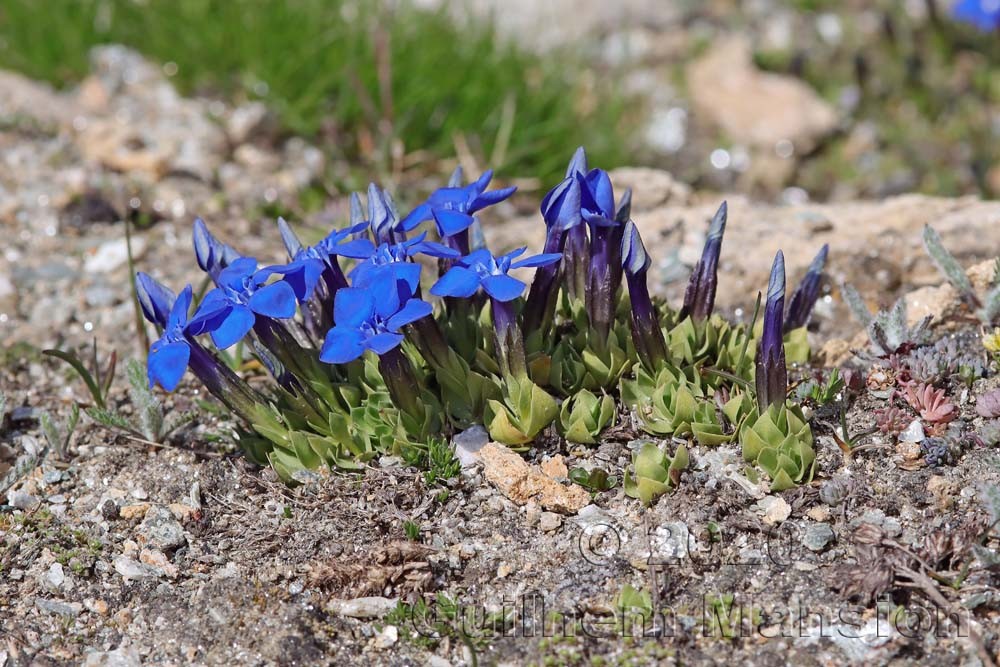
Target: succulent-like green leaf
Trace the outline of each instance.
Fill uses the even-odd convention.
[[[750,414],[740,431],[740,437],[744,459],[765,471],[771,479],[771,491],[777,491],[811,481],[815,466],[815,453],[812,447],[812,435],[810,427],[798,409],[779,404],[771,407],[762,414]]]
[[[599,398],[589,390],[582,390],[562,403],[558,424],[561,433],[571,442],[587,444],[594,444],[599,433],[605,428],[612,424],[615,414],[615,401],[606,393]]]
[[[507,376],[504,383],[505,394],[503,401],[493,399],[488,401],[485,416],[486,424],[491,436],[497,441],[510,445],[522,445],[531,441],[558,416],[559,409],[554,398],[527,377],[519,378]]]
[[[673,458],[669,458],[655,443],[646,442],[633,455],[633,464],[624,479],[624,489],[626,494],[641,501],[646,505],[651,505],[656,498],[673,489],[679,484],[680,474],[688,465],[687,449],[682,445],[679,446]]]

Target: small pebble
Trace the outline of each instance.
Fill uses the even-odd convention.
[[[815,523],[807,525],[801,540],[802,544],[811,551],[818,553],[824,550],[830,542],[834,540],[836,536],[831,526],[825,523]]]

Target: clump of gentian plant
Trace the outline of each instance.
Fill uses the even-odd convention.
[[[608,173],[589,168],[582,148],[572,157],[564,179],[540,203],[547,236],[540,255],[521,248],[498,254],[482,244],[477,213],[513,195],[514,188],[490,189],[491,172],[465,186],[460,172],[405,216],[400,216],[390,195],[372,184],[364,210],[361,195],[352,195],[349,225],[306,247],[283,219],[277,223],[290,261],[265,268],[214,237],[200,219],[194,225],[196,260],[215,285],[197,305],[189,285],[178,296],[145,274],[138,274],[137,287],[144,315],[162,332],[149,351],[149,382],[172,392],[188,368],[242,423],[240,445],[255,462],[271,465],[285,481],[321,466],[355,469],[384,452],[416,460],[431,442],[474,424],[484,424],[496,441],[525,449],[546,430],[585,445],[598,442],[602,431],[616,423],[632,424],[654,436],[688,436],[709,447],[742,438],[746,457],[769,474],[774,489],[809,480],[812,471],[811,434],[798,409],[786,404],[786,359],[806,360],[804,328],[818,293],[826,249],[817,257],[784,314],[784,273],[779,261],[768,293],[763,328],[731,324],[713,312],[721,245],[729,213],[724,202],[709,223],[705,246],[678,311],[651,297],[646,282],[651,261],[631,214],[631,192],[616,196]],[[668,459],[648,448],[638,454],[625,490],[647,502],[676,485],[687,458],[684,448]],[[219,352],[245,340],[274,381],[265,389],[254,388],[220,360]],[[420,257],[437,262],[434,273]],[[524,270],[535,271],[529,287]]]

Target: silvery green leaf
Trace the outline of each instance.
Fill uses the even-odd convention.
[[[990,515],[991,523],[994,526],[1000,523],[1000,486],[991,484],[989,485],[983,485],[981,489],[981,499],[986,509]]]
[[[845,302],[853,314],[866,330],[874,319],[860,295],[854,287],[845,283],[842,287],[842,293]]]
[[[139,429],[145,438],[156,443],[162,435],[163,421],[163,413],[161,404],[149,388],[145,370],[140,363],[133,359],[128,362],[126,367],[128,380],[130,388],[129,393],[139,420]]]
[[[961,295],[964,300],[971,305],[978,305],[979,303],[971,283],[965,271],[950,252],[944,247],[938,234],[930,225],[924,225],[923,240],[926,250],[934,263],[948,281]]]

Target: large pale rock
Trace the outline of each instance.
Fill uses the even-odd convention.
[[[734,142],[770,150],[783,141],[790,141],[797,152],[808,151],[821,138],[832,131],[838,123],[838,117],[834,109],[805,84],[794,78],[760,71],[753,63],[749,44],[744,38],[731,38],[714,44],[705,55],[687,67],[687,87],[690,92],[694,112],[717,126]]]
[[[550,510],[565,513],[574,513],[590,503],[589,494],[579,486],[564,486],[548,475],[539,467],[530,465],[516,453],[499,443],[491,443],[480,449],[479,456],[484,466],[484,476],[493,484],[509,499],[519,505],[525,505],[530,501]]]
[[[654,263],[649,274],[650,288],[677,302],[682,294],[684,280],[664,285],[659,261],[675,250],[688,267],[697,261],[702,249],[709,220],[723,199],[728,199],[729,217],[722,249],[717,306],[752,309],[755,294],[766,286],[772,260],[778,248],[784,251],[790,290],[798,282],[816,252],[825,243],[831,245],[827,273],[834,285],[844,281],[852,283],[869,302],[871,308],[890,305],[899,294],[923,287],[941,285],[943,278],[925,253],[921,236],[924,225],[931,224],[940,234],[944,245],[966,266],[995,257],[1000,251],[1000,203],[968,197],[955,199],[913,195],[898,196],[884,200],[787,206],[756,203],[743,196],[695,196],[692,202],[673,202],[670,195],[662,195],[666,203],[647,206],[643,203],[662,199],[657,193],[650,195],[636,191],[632,214]],[[539,249],[544,241],[544,224],[535,216],[498,225],[484,225],[487,237],[497,252],[524,244]],[[937,308],[940,295],[921,292],[911,299],[911,316]],[[988,263],[971,273],[976,284],[982,283],[990,270]],[[844,326],[852,324],[845,308],[831,314]],[[615,171],[612,176],[616,194],[623,190],[625,183]]]
[[[34,81],[14,72],[0,70],[0,120],[5,124],[16,124],[25,122],[48,128],[56,128],[69,122],[76,110],[48,85]]]

